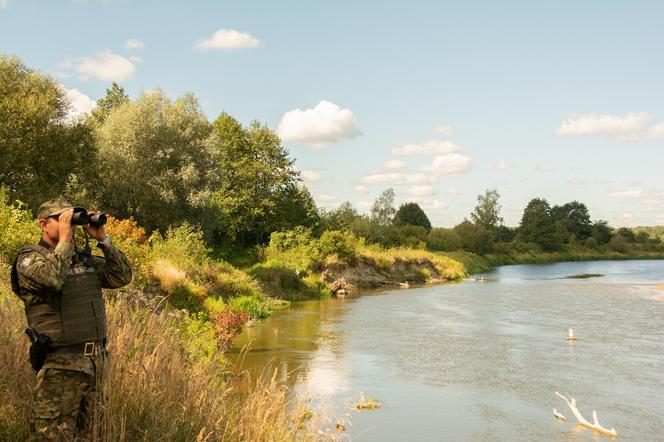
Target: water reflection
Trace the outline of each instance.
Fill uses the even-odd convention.
[[[552,417],[553,406],[574,420],[553,391],[577,398],[580,410],[588,419],[596,408],[603,426],[615,427],[626,440],[662,440],[664,399],[664,304],[641,286],[664,281],[664,261],[633,262],[575,263],[504,267],[483,276],[485,283],[474,281],[390,292],[353,299],[302,303],[263,322],[243,334],[241,344],[251,341],[253,350],[246,355],[243,367],[256,371],[271,359],[286,373],[292,373],[288,379],[297,394],[306,394],[339,404],[336,411],[343,413],[349,399],[362,392],[385,403],[379,411],[356,413],[347,432],[358,440],[534,440],[586,441],[602,438],[587,429],[577,429],[573,423],[560,424]],[[567,275],[600,274],[604,277],[563,279]],[[574,328],[577,341],[567,341],[568,328]]]

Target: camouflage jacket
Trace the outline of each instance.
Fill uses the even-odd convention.
[[[60,244],[54,248],[42,240],[38,244],[46,249],[49,253],[41,253],[29,248],[22,249],[17,256],[16,268],[20,290],[18,295],[29,305],[45,302],[40,297],[40,293],[58,294],[69,274],[77,272],[81,264],[80,255],[76,252],[73,244]],[[131,268],[126,256],[114,246],[102,248],[104,256],[93,256],[93,265],[103,288],[120,288],[131,282],[132,276]],[[77,259],[73,259],[76,255]]]

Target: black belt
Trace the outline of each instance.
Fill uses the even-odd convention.
[[[105,339],[100,341],[93,341],[63,346],[53,347],[49,348],[49,353],[78,353],[82,354],[86,356],[94,356],[99,354],[101,350],[105,350]]]

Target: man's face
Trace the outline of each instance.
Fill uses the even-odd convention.
[[[51,241],[48,242],[57,243],[59,240],[59,227],[58,216],[54,216],[39,220],[39,224],[40,228],[45,236]]]

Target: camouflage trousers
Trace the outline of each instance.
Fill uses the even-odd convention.
[[[47,356],[44,365],[37,374],[37,380],[34,391],[31,426],[32,433],[30,441],[85,441],[91,439],[90,429],[100,397],[101,387],[101,374],[103,370],[103,356],[85,356],[81,354],[69,353],[52,353]]]

